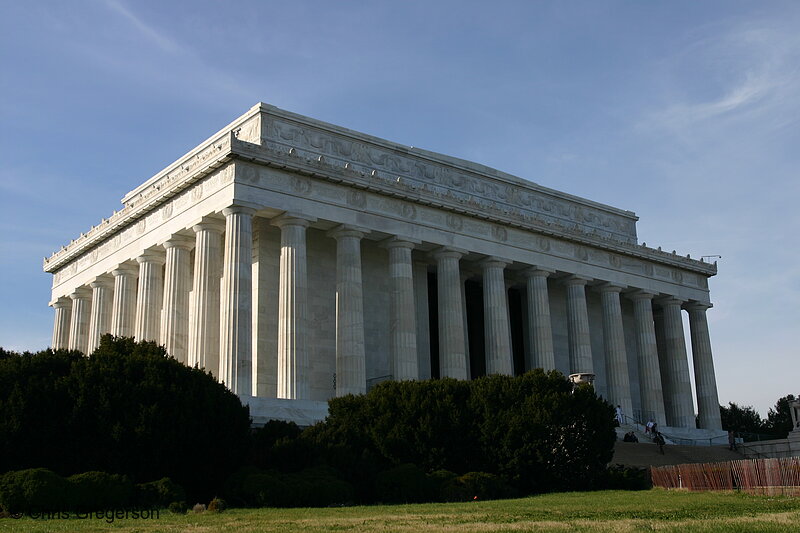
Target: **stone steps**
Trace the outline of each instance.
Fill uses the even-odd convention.
[[[707,463],[739,460],[743,458],[738,452],[729,450],[727,446],[692,446],[668,444],[664,446],[664,454],[659,453],[658,446],[649,440],[644,440],[640,438],[640,443],[627,443],[619,441],[615,442],[614,456],[610,463],[641,467],[650,466],[660,466],[690,463]]]

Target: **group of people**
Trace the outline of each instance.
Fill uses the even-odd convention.
[[[651,418],[645,426],[645,434],[652,438],[652,442],[657,445],[660,453],[664,454],[665,437],[658,431],[658,427],[654,420]],[[617,405],[615,411],[615,422],[618,427],[624,424],[624,415],[620,405]],[[638,438],[633,431],[630,431],[624,435],[623,442],[639,443]]]

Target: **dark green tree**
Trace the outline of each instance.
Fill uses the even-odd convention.
[[[790,403],[796,400],[795,395],[789,394],[789,395],[779,398],[774,407],[769,409],[767,419],[765,424],[766,431],[778,438],[786,438],[789,431],[793,430],[792,423]]]
[[[733,402],[729,402],[728,406],[720,406],[720,411],[722,426],[723,430],[756,434],[763,433],[765,429],[764,424],[758,412],[751,406],[742,407]]]
[[[210,498],[231,471],[235,470],[247,456],[250,426],[249,413],[236,396],[202,370],[189,368],[165,354],[164,349],[151,342],[135,342],[129,338],[115,338],[107,335],[102,338],[100,346],[89,358],[76,352],[46,351],[0,359],[0,472],[43,466],[65,476],[94,470],[128,475],[135,484],[169,477],[185,487],[190,497]]]

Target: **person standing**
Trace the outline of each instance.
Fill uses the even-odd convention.
[[[624,415],[622,409],[620,405],[617,405],[615,411],[615,416],[617,423],[618,426],[622,426],[624,423]]]

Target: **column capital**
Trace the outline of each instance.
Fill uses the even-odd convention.
[[[713,307],[713,304],[709,302],[704,302],[696,301],[692,300],[684,304],[683,308],[690,312],[694,312],[699,311],[704,312]]]
[[[369,230],[359,227],[346,224],[340,224],[326,232],[326,235],[337,240],[343,237],[354,237],[360,239],[370,232]]]
[[[498,267],[503,268],[513,263],[514,261],[503,258],[496,256],[489,256],[479,261],[478,265],[484,268]]]
[[[259,209],[254,205],[247,205],[241,203],[226,207],[222,211],[222,215],[226,216],[230,214],[238,214],[253,215]]]
[[[70,294],[69,293],[69,298],[74,301],[80,299],[87,299],[91,298],[92,294],[91,290],[86,287],[80,287],[76,289]]]
[[[113,288],[114,284],[113,279],[110,279],[107,275],[103,275],[95,278],[89,285],[92,289],[101,287],[104,288]]]
[[[592,278],[587,277],[573,274],[563,278],[562,282],[568,286],[573,286],[580,285],[585,286],[588,282],[592,280]]]
[[[113,276],[117,277],[123,275],[138,275],[139,270],[137,266],[127,262],[118,264],[111,272]]]
[[[300,213],[288,211],[270,220],[270,224],[282,228],[285,226],[301,226],[306,228],[311,224],[317,221],[316,217],[311,216]]]
[[[655,299],[655,301],[659,306],[665,307],[675,305],[680,306],[686,301],[671,295],[665,295]]]
[[[453,247],[444,246],[431,250],[431,255],[434,259],[447,258],[452,258],[459,259],[468,253],[468,251],[463,249]]]
[[[225,229],[225,221],[213,217],[205,216],[200,219],[200,221],[194,224],[192,228],[195,233],[199,233],[201,231],[211,231],[219,233],[224,233]]]
[[[72,300],[67,296],[62,296],[50,301],[49,305],[56,309],[67,307],[71,306]]]
[[[625,296],[633,301],[642,300],[651,300],[655,297],[654,293],[648,292],[644,290],[636,290],[625,294]]]
[[[149,249],[141,253],[136,259],[139,264],[147,262],[157,263],[162,265],[167,261],[163,253],[153,249]]]
[[[604,293],[608,292],[619,293],[628,287],[620,284],[616,284],[609,282],[603,282],[595,287],[600,293]]]
[[[416,239],[400,236],[393,236],[379,242],[381,246],[388,249],[391,248],[406,248],[413,249],[421,243],[421,241]]]
[[[195,244],[195,239],[191,237],[179,234],[175,234],[162,243],[165,249],[174,248],[179,248],[187,250],[191,250]]]
[[[522,273],[527,277],[549,277],[557,271],[539,266],[532,265],[525,269]]]

